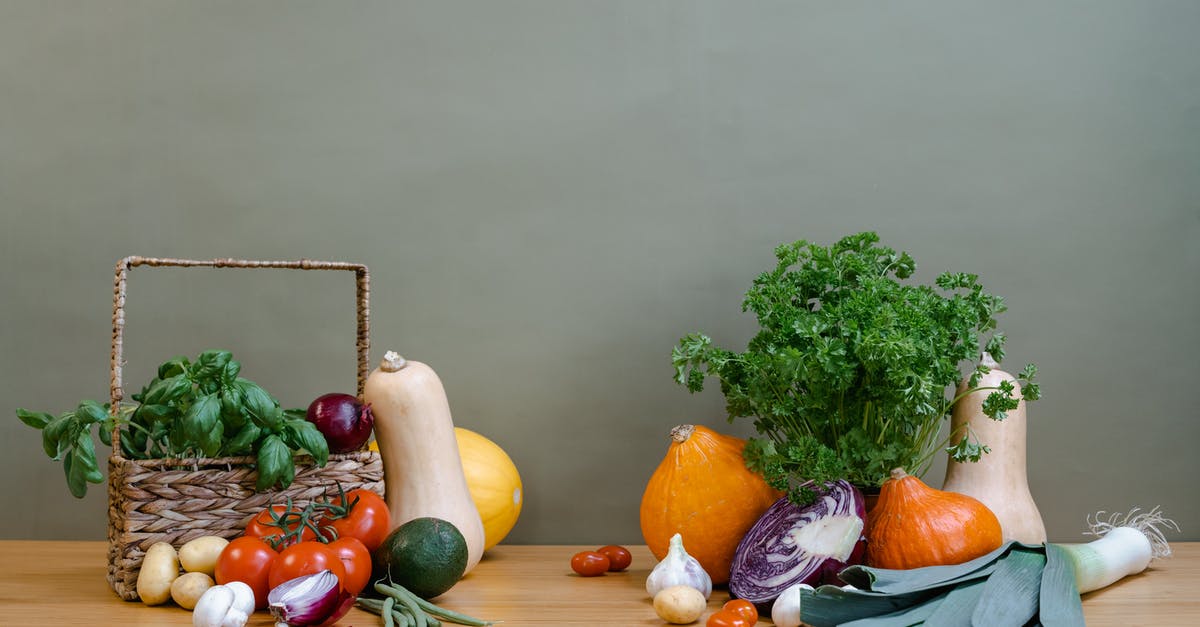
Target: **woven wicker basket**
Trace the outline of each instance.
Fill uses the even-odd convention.
[[[270,504],[283,502],[287,497],[302,503],[330,493],[335,483],[346,489],[367,488],[383,494],[383,472],[378,453],[366,451],[330,455],[327,465],[318,469],[309,457],[297,457],[295,479],[287,489],[257,493],[254,488],[257,475],[254,457],[134,460],[122,458],[119,446],[114,446],[109,460],[108,505],[108,581],[115,592],[124,600],[137,600],[136,580],[145,551],[156,542],[168,542],[177,548],[192,538],[209,535],[231,538],[239,535],[249,519]],[[369,363],[369,277],[366,265],[315,261],[254,261],[223,259],[204,261],[135,257],[128,257],[117,263],[115,275],[110,393],[114,413],[123,397],[122,378],[125,291],[128,271],[137,266],[211,267],[216,268],[277,268],[354,271],[357,279],[357,393],[361,397]]]

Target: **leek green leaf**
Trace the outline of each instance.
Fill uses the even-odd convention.
[[[1085,625],[1080,594],[1077,584],[1073,565],[1066,551],[1058,545],[1047,543],[1045,546],[1046,564],[1042,574],[1039,602],[1039,619],[1043,624],[1066,627],[1081,627]]]
[[[813,590],[801,589],[801,621],[814,627],[822,627],[840,625],[846,622],[892,613],[925,602],[939,594],[938,590],[919,591],[900,594],[886,594],[826,585]]]
[[[986,580],[976,580],[960,584],[950,591],[944,600],[938,607],[925,621],[926,627],[971,627],[971,620],[984,586]]]
[[[1042,550],[1019,549],[1014,550],[997,562],[996,569],[985,583],[972,617],[972,624],[993,627],[1021,627],[1037,615],[1042,574],[1047,560]]]
[[[948,594],[941,594],[921,603],[890,613],[851,621],[841,624],[841,627],[907,627],[920,624],[933,614],[943,604]]]

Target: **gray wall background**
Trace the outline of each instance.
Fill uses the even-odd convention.
[[[772,264],[772,247],[800,237],[825,243],[867,228],[916,257],[923,282],[944,270],[975,272],[1011,306],[1003,317],[1012,367],[1037,362],[1047,397],[1030,408],[1029,473],[1052,539],[1078,541],[1088,513],[1159,505],[1184,528],[1171,538],[1200,540],[1197,372],[1200,248],[1200,5],[1191,2],[831,3],[763,2],[86,2],[0,2],[0,292],[3,296],[0,468],[8,510],[0,524],[0,538],[104,538],[105,494],[95,486],[82,502],[69,497],[59,465],[43,457],[39,435],[14,419],[15,406],[59,412],[107,393],[112,267],[122,255],[348,260],[369,264],[373,279],[373,362],[389,347],[434,366],[444,378],[456,422],[497,440],[517,462],[528,490],[525,512],[509,540],[520,543],[641,543],[636,510],[646,480],[663,455],[670,426],[692,421],[747,436],[749,424],[726,425],[719,391],[692,397],[672,382],[669,351],[683,333],[702,329],[726,346],[743,346],[756,327],[739,303],[754,276]],[[353,282],[349,274],[139,269],[130,278],[126,379],[139,387],[163,359],[216,346],[232,348],[248,375],[292,407],[330,390],[353,390]],[[925,479],[940,486],[941,463]]]

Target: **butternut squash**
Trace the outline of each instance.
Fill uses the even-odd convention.
[[[385,499],[391,514],[391,524],[394,529],[416,518],[433,517],[448,521],[456,527],[466,541],[468,552],[467,573],[479,562],[484,551],[485,535],[481,517],[472,499],[465,476],[448,403],[442,383],[434,370],[424,363],[406,360],[394,351],[388,351],[379,366],[367,378],[364,388],[364,401],[370,405],[375,416],[374,430],[384,468]]]
[[[960,434],[970,429],[981,443],[991,450],[977,462],[956,462],[952,457],[948,462],[942,489],[971,496],[984,503],[997,517],[1001,524],[1004,541],[1014,540],[1034,544],[1044,543],[1047,538],[1045,527],[1028,485],[1026,462],[1026,404],[1022,397],[1016,410],[1007,411],[1007,417],[1003,421],[992,420],[982,410],[982,404],[992,390],[1005,380],[1014,386],[1014,397],[1021,398],[1021,388],[1014,376],[996,368],[997,364],[986,352],[980,362],[992,370],[980,379],[977,390],[960,399],[952,410],[951,433]],[[959,394],[966,390],[960,387]]]

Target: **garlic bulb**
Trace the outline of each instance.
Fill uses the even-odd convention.
[[[697,560],[686,553],[680,534],[676,533],[670,540],[668,554],[652,570],[646,581],[646,589],[652,599],[662,590],[675,585],[684,585],[694,588],[702,593],[705,599],[710,598],[712,591],[712,580]]]
[[[774,624],[778,627],[798,627],[802,625],[801,616],[801,589],[812,591],[812,587],[806,584],[796,584],[785,589],[773,604],[771,611],[771,617]]]

